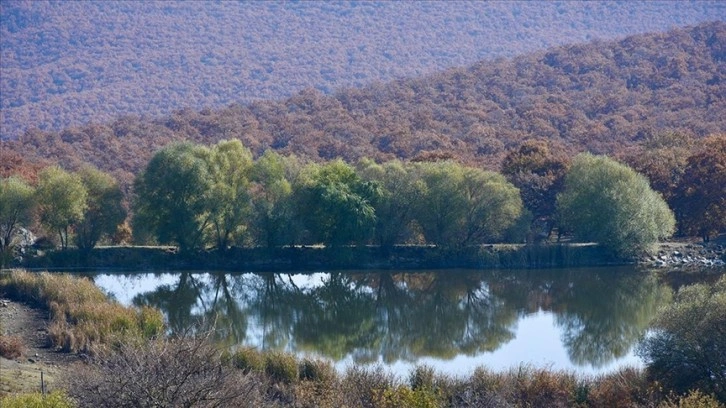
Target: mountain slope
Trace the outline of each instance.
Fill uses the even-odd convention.
[[[618,37],[638,33],[660,31],[710,20],[726,20],[726,3],[716,0],[684,1],[561,1],[514,2],[450,1],[428,2],[352,1],[259,2],[164,1],[124,2],[95,1],[61,2],[5,0],[0,3],[0,138],[16,137],[30,127],[53,131],[90,122],[106,122],[127,114],[162,116],[184,107],[195,109],[287,97],[307,87],[329,94],[343,87],[367,85],[374,81],[418,76],[497,57],[511,57],[561,44]]]
[[[17,142],[3,142],[3,149],[16,152],[30,162],[46,158],[72,168],[87,161],[128,181],[146,162],[155,149],[173,140],[189,140],[210,144],[222,139],[239,138],[257,154],[269,148],[315,160],[339,157],[352,161],[365,156],[383,160],[396,157],[407,159],[436,155],[495,169],[505,151],[530,138],[542,138],[557,142],[570,152],[588,150],[597,153],[616,154],[650,133],[674,130],[698,137],[726,131],[726,23],[714,22],[663,33],[632,36],[619,41],[595,41],[588,44],[565,46],[507,60],[483,61],[466,68],[456,68],[425,77],[375,84],[360,89],[350,88],[328,96],[309,88],[285,100],[257,102],[246,106],[236,105],[217,110],[183,110],[156,121],[125,116],[106,125],[92,125],[55,132],[30,131]]]

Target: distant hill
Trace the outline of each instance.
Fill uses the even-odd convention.
[[[468,65],[480,60],[515,56],[563,44],[617,38],[636,33],[661,31],[711,20],[726,20],[726,2],[717,0],[681,1],[437,1],[429,2],[409,1],[262,1],[248,2],[216,1],[64,1],[60,2],[0,0],[0,139],[16,137],[31,127],[55,131],[92,122],[103,123],[124,115],[164,116],[180,108],[218,108],[234,103],[246,104],[255,101],[286,98],[307,87],[329,95],[343,88],[431,74],[447,68]]]
[[[571,153],[586,150],[596,153],[617,154],[653,132],[676,131],[697,137],[726,132],[726,22],[714,22],[662,33],[632,36],[618,41],[594,41],[587,44],[563,46],[510,59],[480,62],[465,68],[455,68],[427,76],[341,90],[334,95],[325,95],[311,88],[284,100],[258,102],[215,110],[181,110],[164,118],[151,120],[127,116],[105,124],[94,124],[56,132],[28,131],[17,141],[2,141],[2,150],[31,163],[47,160],[73,169],[86,161],[115,174],[126,186],[158,148],[176,139],[211,144],[223,139],[239,138],[258,155],[268,148],[314,160],[341,158],[352,161],[364,156],[382,160],[398,158],[452,157],[465,163],[496,169],[506,151],[533,137],[554,141]]]

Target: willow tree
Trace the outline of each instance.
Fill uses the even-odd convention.
[[[341,160],[336,160],[323,165],[311,164],[306,168],[299,192],[298,205],[298,213],[314,240],[332,246],[336,246],[361,243],[368,239],[373,230],[376,218],[374,208],[372,204],[380,193],[378,186],[374,183],[366,182],[360,178],[353,168]]]
[[[410,233],[409,228],[413,218],[413,210],[419,199],[419,190],[416,185],[416,174],[412,165],[396,160],[378,164],[369,159],[362,159],[358,165],[361,177],[370,182],[377,183],[380,188],[380,193],[372,203],[376,213],[376,221],[374,237],[376,242],[386,251],[406,237]]]
[[[206,159],[209,167],[210,189],[207,196],[208,200],[207,207],[210,217],[210,227],[218,249],[223,251],[231,244],[241,243],[248,227],[248,221],[251,215],[250,188],[250,173],[253,165],[252,154],[239,140],[226,140],[218,143],[211,148]]]
[[[268,150],[256,160],[251,170],[250,179],[250,189],[251,211],[250,230],[254,243],[269,248],[280,245],[293,243],[295,236],[296,224],[294,218],[292,200],[293,189],[291,179],[293,178],[289,173],[297,171],[298,166],[294,158],[285,157],[271,150]],[[296,171],[289,171],[292,167]]]
[[[37,204],[40,221],[48,230],[58,234],[62,250],[66,249],[69,243],[69,239],[73,226],[82,220],[87,206],[87,190],[78,174],[70,173],[56,166],[43,169],[39,174],[35,200]]]
[[[85,251],[92,249],[103,236],[110,236],[116,232],[117,228],[126,218],[127,212],[123,205],[123,194],[117,182],[110,175],[91,167],[83,167],[78,173],[87,192],[86,208],[82,218],[75,226],[75,241],[78,248]]]
[[[22,180],[16,177],[11,177],[0,180],[0,267],[4,266],[7,258],[10,257],[15,241],[16,233],[21,225],[27,225],[31,219],[33,207],[33,198],[34,192],[33,188]]]
[[[596,156],[587,153],[576,156],[566,177],[564,190],[558,197],[557,202],[561,225],[573,232],[578,240],[596,242],[613,251],[616,256],[628,257],[648,248],[658,240],[668,237],[674,232],[675,224],[674,215],[660,194],[651,189],[646,178],[628,167],[604,156]]]
[[[158,242],[177,244],[182,252],[199,248],[203,243],[203,232],[210,223],[210,216],[207,208],[211,186],[211,179],[206,158],[210,153],[207,148],[188,143],[175,143],[160,150],[152,158],[145,169],[137,177],[134,184],[136,193],[134,223],[134,234],[145,233],[155,237]]]
[[[522,213],[522,202],[518,190],[501,175],[480,169],[465,167],[453,162],[424,162],[417,165],[419,194],[420,198],[414,207],[414,217],[423,231],[427,241],[440,246],[460,246],[480,244],[498,239],[504,231],[515,223]]]

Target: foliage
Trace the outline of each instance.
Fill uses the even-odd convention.
[[[497,238],[509,227],[514,224],[521,214],[522,205],[518,190],[498,174],[464,166],[448,161],[435,163],[424,162],[417,165],[419,195],[420,199],[414,206],[414,217],[422,229],[428,241],[437,245],[452,246],[473,245],[491,241]]]
[[[648,134],[637,146],[623,154],[624,161],[636,171],[647,177],[653,189],[663,195],[664,199],[674,208],[676,192],[683,176],[687,163],[695,142],[694,138],[683,132],[661,132],[654,134]]]
[[[631,256],[641,250],[646,249],[658,240],[669,236],[673,233],[675,222],[673,214],[659,194],[651,190],[646,179],[628,167],[603,156],[594,156],[590,154],[580,154],[574,160],[572,166],[566,177],[564,191],[558,197],[557,202],[561,225],[574,232],[578,239],[586,241],[595,241],[610,249],[619,256]]]
[[[721,402],[726,402],[726,355],[723,351],[726,347],[726,277],[723,277],[714,285],[698,284],[685,287],[678,291],[675,302],[664,309],[653,323],[653,333],[645,338],[639,346],[638,353],[645,361],[649,377],[671,390],[681,393],[696,389],[706,393],[714,393]]]
[[[338,90],[330,95],[310,89],[291,96],[295,89],[269,100],[269,93],[278,87],[266,88],[263,94],[232,92],[236,101],[244,93],[257,101],[249,104],[235,104],[213,110],[182,109],[165,116],[150,113],[169,103],[169,92],[159,92],[159,102],[132,108],[159,119],[126,116],[113,119],[123,108],[109,106],[113,115],[101,116],[100,109],[87,112],[94,123],[62,131],[29,130],[16,140],[1,142],[0,150],[13,151],[34,164],[41,159],[64,164],[89,163],[118,177],[123,188],[129,188],[133,178],[159,148],[176,141],[186,140],[209,145],[236,137],[258,157],[269,148],[306,159],[320,161],[339,157],[351,163],[365,156],[381,162],[395,158],[406,159],[432,154],[456,158],[461,164],[495,170],[508,149],[517,147],[525,140],[537,138],[560,143],[565,153],[588,151],[615,156],[653,132],[682,132],[699,138],[726,130],[726,120],[718,108],[723,90],[720,49],[725,28],[722,20],[707,24],[621,39],[564,46],[509,59],[489,60],[419,77]],[[258,69],[263,77],[278,75],[298,83],[300,65],[281,71],[283,56],[271,54],[266,44],[265,55],[275,59],[275,63]],[[604,7],[599,16],[631,3],[604,6],[546,3],[559,14],[575,7]],[[154,79],[138,95],[151,95],[161,78],[133,71],[132,78]],[[678,7],[689,8],[713,2],[670,2],[659,5],[669,14]],[[195,83],[193,92],[182,92],[186,107],[203,93]],[[345,71],[337,62],[347,60],[347,55],[322,69],[324,73]],[[543,5],[513,3],[518,10],[537,8],[538,19]],[[50,118],[48,112],[76,107],[76,103],[38,110]],[[233,88],[225,84],[207,95],[212,99]],[[244,76],[232,73],[212,79],[244,81]],[[153,58],[149,66],[136,69],[158,72],[159,59]],[[247,67],[259,59],[215,67]],[[50,73],[42,74],[50,88],[56,89]],[[477,9],[472,15],[481,14],[486,6],[457,6]],[[176,80],[193,80],[186,72],[174,76]],[[222,47],[220,54],[226,55],[236,47]],[[36,104],[25,104],[20,110],[38,108]],[[450,51],[440,53],[450,65]],[[478,19],[474,33],[485,28]],[[56,36],[62,42],[77,36]],[[329,52],[315,52],[316,61]],[[358,44],[345,52],[358,53]],[[112,66],[116,69],[130,65],[125,62]],[[144,25],[143,33],[158,24]],[[3,102],[17,99],[4,94]],[[14,77],[3,70],[2,79]],[[196,52],[207,52],[201,47],[191,47]],[[434,9],[453,6],[425,5]],[[158,21],[168,21],[173,11]],[[132,99],[134,91],[122,93]],[[95,99],[97,92],[84,92]],[[247,31],[233,40],[249,36]],[[42,123],[23,119],[20,123]],[[21,42],[23,48],[35,42]],[[548,27],[537,22],[532,27]],[[49,103],[61,101],[57,95]],[[356,35],[356,42],[367,38]],[[29,89],[18,84],[17,90]]]
[[[46,395],[39,393],[33,393],[14,395],[10,395],[0,398],[0,406],[7,408],[73,408],[77,406],[76,401],[68,397],[64,392],[55,390]]]
[[[82,217],[75,225],[75,240],[79,249],[87,251],[95,247],[102,237],[109,237],[116,233],[119,226],[126,218],[127,213],[122,203],[123,199],[123,193],[115,180],[109,175],[91,167],[87,166],[80,170],[78,174],[87,192],[86,208]]]
[[[35,200],[37,204],[40,221],[47,229],[58,234],[62,248],[67,249],[69,242],[69,236],[72,226],[83,219],[84,213],[88,207],[87,199],[88,192],[79,175],[67,172],[59,167],[49,167],[40,171]]]
[[[253,237],[253,241],[259,245],[263,245],[269,248],[294,242],[296,220],[293,219],[293,212],[292,199],[293,189],[290,178],[294,176],[289,174],[297,164],[291,159],[284,157],[268,149],[264,154],[255,161],[252,170],[250,191],[252,210],[252,215],[250,221],[250,227]]]
[[[364,159],[359,162],[358,167],[361,177],[367,181],[378,185],[380,189],[378,195],[372,203],[375,210],[376,222],[374,235],[376,242],[385,249],[391,247],[395,244],[410,239],[411,232],[410,225],[413,220],[413,213],[416,203],[420,201],[420,190],[417,185],[417,175],[414,166],[395,160],[379,164],[369,159]]]
[[[161,243],[176,243],[183,252],[200,247],[203,243],[202,234],[210,222],[207,209],[211,185],[208,166],[205,158],[208,154],[208,149],[189,143],[179,143],[168,146],[156,153],[142,173],[137,176],[135,183],[135,190],[137,197],[134,218],[134,233],[145,230],[153,232]]]
[[[0,133],[16,138],[28,126],[57,130],[92,122],[106,122],[122,114],[157,117],[188,107],[195,109],[263,99],[281,99],[305,87],[316,87],[330,94],[341,87],[360,87],[376,80],[387,81],[472,63],[477,60],[516,55],[560,44],[626,35],[719,19],[723,12],[714,2],[617,3],[565,4],[458,3],[421,5],[390,2],[366,2],[362,4],[304,2],[300,4],[153,3],[128,7],[116,3],[64,4],[45,9],[36,3],[12,2],[2,4],[3,74],[1,80],[3,116]],[[240,134],[252,124],[245,120],[220,124],[202,120],[197,126],[228,134]],[[121,122],[115,128],[121,138],[138,130]],[[186,56],[179,59],[163,59],[164,54]],[[72,131],[65,138],[78,138]],[[218,32],[203,27],[219,27]]]
[[[704,140],[701,150],[689,157],[683,174],[674,197],[675,208],[679,215],[679,227],[686,233],[700,235],[706,241],[712,236],[726,230],[726,134],[718,134]]]
[[[560,146],[551,146],[544,141],[534,140],[529,140],[520,145],[517,149],[509,151],[502,162],[501,171],[506,178],[520,190],[524,206],[532,213],[534,223],[544,223],[544,231],[536,231],[544,234],[548,237],[554,225],[556,213],[556,196],[561,192],[564,185],[564,178],[570,166],[570,161]]]
[[[30,223],[32,214],[33,206],[34,191],[32,187],[17,177],[0,178],[0,268],[4,266],[10,257],[15,243],[16,233],[19,227],[26,226]]]
[[[380,194],[377,184],[363,181],[355,172],[354,168],[340,160],[336,160],[322,165],[309,165],[306,169],[305,177],[299,192],[297,212],[310,232],[313,240],[333,246],[338,246],[356,243],[364,243],[371,234],[376,220],[375,210],[372,204]]]
[[[246,231],[251,209],[249,186],[250,182],[249,178],[252,165],[252,153],[238,140],[226,140],[218,143],[212,147],[207,159],[211,181],[207,207],[210,213],[211,225],[217,248],[223,251],[231,244],[243,242],[243,235]]]

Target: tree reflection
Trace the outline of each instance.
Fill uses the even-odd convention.
[[[134,304],[153,306],[166,312],[171,332],[180,332],[195,324],[214,322],[218,337],[232,344],[250,344],[266,349],[312,352],[335,360],[351,358],[359,364],[381,360],[388,364],[403,360],[413,362],[423,357],[450,359],[458,355],[476,355],[494,351],[514,338],[517,321],[524,316],[540,311],[552,312],[562,332],[562,341],[573,364],[599,367],[626,355],[645,330],[656,309],[670,300],[670,291],[653,277],[628,270],[625,274],[609,267],[603,270],[463,271],[396,273],[391,272],[318,274],[305,285],[299,276],[268,273],[237,275],[180,273],[177,283],[159,287],[134,299]]]
[[[567,303],[566,310],[558,314],[556,321],[563,329],[562,339],[572,362],[577,365],[590,365],[597,368],[608,364],[618,358],[625,356],[645,332],[652,318],[659,307],[671,301],[671,290],[665,286],[659,285],[655,277],[635,275],[623,277],[601,276],[597,279],[582,279],[572,289],[569,296],[560,300]]]
[[[155,307],[164,312],[168,320],[169,330],[173,333],[180,333],[186,331],[191,327],[201,327],[205,329],[213,329],[218,340],[231,343],[239,343],[245,339],[247,330],[247,317],[234,297],[230,282],[235,280],[232,276],[223,273],[199,274],[193,274],[189,272],[180,272],[178,282],[174,285],[161,285],[153,291],[137,295],[132,302],[138,306],[150,306]]]

